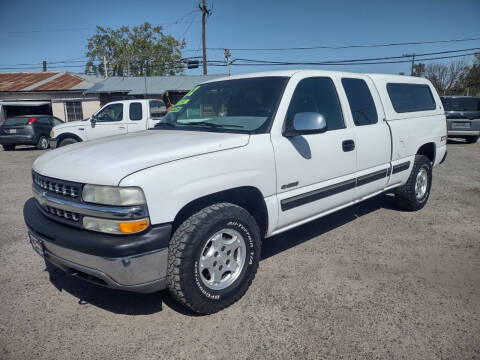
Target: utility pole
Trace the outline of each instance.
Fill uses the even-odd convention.
[[[211,12],[207,9],[206,4],[206,0],[202,0],[202,4],[200,5],[199,3],[199,7],[202,12],[202,35],[203,55],[203,74],[207,76],[207,66],[206,47],[206,22],[207,14],[209,17],[210,13]]]
[[[43,72],[47,72],[47,62],[45,61],[43,61]]]
[[[411,54],[405,54],[402,56],[406,57],[410,57],[412,58],[411,63],[411,76],[413,76],[414,72],[414,66],[415,58],[415,54],[413,53]]]
[[[108,78],[107,64],[106,60],[106,56],[104,54],[103,58],[104,72],[104,77],[107,78]]]
[[[231,75],[230,66],[230,62],[229,60],[231,56],[230,50],[228,49],[224,49],[224,54],[226,61],[228,69],[228,73],[230,77]]]

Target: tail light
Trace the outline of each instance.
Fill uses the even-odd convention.
[[[31,117],[28,122],[28,124],[33,124],[37,119],[38,118],[32,117]]]

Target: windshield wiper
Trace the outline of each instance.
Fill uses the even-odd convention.
[[[164,126],[167,127],[175,127],[177,126],[172,123],[162,122],[160,122],[158,123],[153,127],[155,128]]]
[[[210,122],[201,121],[197,122],[194,122],[181,124],[184,125],[190,126],[193,125],[198,125],[207,126],[213,128],[226,128],[230,127],[237,128],[244,128],[243,126],[239,125],[218,124],[212,123]]]

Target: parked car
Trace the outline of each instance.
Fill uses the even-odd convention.
[[[9,151],[14,150],[17,145],[35,145],[39,150],[44,150],[48,148],[49,144],[48,140],[50,135],[51,129],[55,126],[63,123],[63,121],[53,116],[47,115],[21,115],[23,116],[18,116],[7,118],[3,125],[0,126],[0,143],[3,147],[5,151]]]
[[[408,210],[421,210],[429,198],[432,181],[432,167],[441,163],[446,157],[446,120],[440,99],[431,83],[423,78],[376,74],[370,75],[328,71],[291,70],[236,76],[208,82],[194,88],[152,130],[76,145],[75,150],[61,148],[40,156],[33,165],[33,186],[35,197],[25,202],[24,215],[32,246],[48,262],[83,279],[108,287],[139,292],[154,292],[167,287],[176,299],[189,309],[199,313],[214,313],[238,300],[251,284],[259,265],[262,240],[394,188],[398,204]]]
[[[444,107],[448,124],[448,137],[457,138],[464,138],[467,143],[476,143],[480,135],[480,97],[462,96],[444,96],[441,97]]]
[[[121,135],[145,130],[155,126],[165,114],[167,110],[163,100],[151,100],[139,99],[137,100],[125,100],[108,103],[90,118],[80,121],[69,122],[54,128],[51,134],[50,144],[51,148],[59,147],[78,142],[102,138],[115,135]]]

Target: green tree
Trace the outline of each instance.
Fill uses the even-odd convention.
[[[115,29],[97,26],[97,33],[88,39],[87,51],[86,56],[89,60],[86,65],[85,72],[105,76],[104,58],[106,65],[108,76],[128,76],[173,75],[183,73],[184,66],[181,62],[182,56],[181,51],[185,46],[185,40],[179,41],[172,36],[163,34],[161,26],[153,26],[146,21],[144,24],[130,28],[125,26]]]

